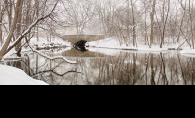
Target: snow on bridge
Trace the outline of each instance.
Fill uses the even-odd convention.
[[[63,38],[64,40],[72,43],[73,44],[74,44],[79,41],[82,40],[84,40],[88,42],[101,40],[104,39],[105,39],[105,35],[100,34],[98,35],[84,35],[80,34],[82,35],[67,35],[63,36]]]

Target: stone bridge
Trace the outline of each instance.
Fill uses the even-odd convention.
[[[63,38],[64,40],[72,43],[73,44],[74,44],[79,41],[82,40],[84,40],[88,42],[101,40],[104,39],[105,39],[105,35],[67,35],[63,36]]]

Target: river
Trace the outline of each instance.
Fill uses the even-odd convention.
[[[51,85],[194,85],[195,83],[195,58],[182,55],[177,51],[150,52],[130,51],[123,51],[112,49],[90,48],[86,50],[84,49],[66,48],[61,50],[57,50],[41,51],[46,55],[53,57],[58,56],[63,56],[72,61],[77,61],[77,64],[71,64],[61,59],[50,60],[43,57],[35,53],[31,52],[22,53],[22,59],[18,61],[6,61],[5,64],[24,70],[28,75],[38,80],[42,80]]]

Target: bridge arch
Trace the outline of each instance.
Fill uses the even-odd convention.
[[[63,38],[64,40],[72,43],[73,44],[74,44],[81,40],[84,40],[88,42],[101,40],[104,39],[105,39],[105,35],[99,34],[101,35],[67,35],[63,36]]]

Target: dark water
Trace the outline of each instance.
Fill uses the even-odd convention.
[[[81,52],[73,48],[74,49],[68,49],[57,51],[47,51],[41,52],[52,57],[57,56],[63,56],[70,60],[75,60],[79,63],[75,64],[70,64],[65,61],[61,59],[51,60],[45,58],[37,54],[29,52],[22,54],[22,61],[16,61],[6,62],[6,64],[19,68],[25,71],[27,74],[36,79],[42,80],[51,85],[194,85],[195,83],[195,58],[182,55],[180,55],[178,51],[172,51],[149,53],[151,52],[142,52],[134,51],[136,52],[114,50],[100,49],[89,49],[90,51],[85,50],[84,52]]]

